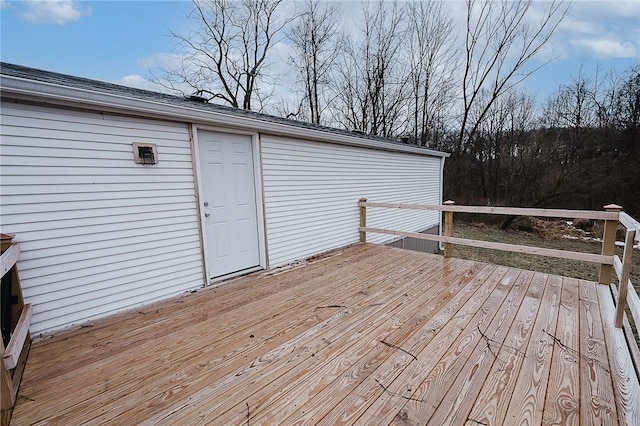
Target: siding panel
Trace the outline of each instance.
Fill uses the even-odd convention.
[[[306,142],[272,136],[262,136],[261,141],[265,210],[270,267],[279,265],[358,241],[359,211],[357,205],[358,199],[363,197],[373,201],[437,204],[441,202],[440,158],[359,148],[323,143]],[[410,231],[421,231],[439,224],[439,214],[435,212],[415,212],[400,210],[368,209],[368,222],[370,226]],[[372,242],[383,243],[391,241],[392,236],[370,234],[367,239]]]
[[[25,297],[34,307],[31,330],[34,334],[54,330],[158,300],[203,285],[203,274],[188,125],[97,113],[2,102],[1,117],[0,180],[0,231],[15,234],[22,251],[18,265]],[[159,163],[151,167],[133,163],[132,142],[155,143],[158,147]]]

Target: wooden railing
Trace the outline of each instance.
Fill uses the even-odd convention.
[[[443,244],[443,253],[445,257],[451,257],[453,244],[566,259],[600,264],[598,281],[602,284],[610,285],[616,306],[615,321],[616,328],[623,328],[637,369],[640,370],[640,354],[629,322],[625,315],[625,307],[629,309],[637,330],[640,325],[640,299],[629,278],[634,244],[640,241],[640,223],[622,211],[622,207],[613,204],[604,206],[605,211],[596,211],[549,209],[475,206],[460,206],[449,200],[440,205],[424,205],[395,203],[369,202],[365,199],[360,199],[358,204],[360,211],[360,242],[366,242],[366,233],[379,233],[439,242]],[[453,212],[516,216],[536,216],[540,217],[599,220],[605,221],[601,254],[596,254],[509,244],[452,237],[453,219]],[[378,228],[367,226],[367,208],[380,208],[437,211],[443,212],[444,216],[442,235],[435,235]],[[627,229],[622,260],[615,253],[615,242],[618,222]],[[611,284],[611,276],[614,269],[619,281],[619,288]]]
[[[2,362],[0,366],[0,422],[1,426],[8,425],[11,417],[12,410],[15,404],[20,383],[25,366],[31,343],[29,328],[32,311],[30,304],[24,304],[16,263],[20,254],[19,245],[6,242],[3,238],[2,251],[0,258],[0,267],[4,290],[0,299],[0,304],[3,310],[7,308],[8,328],[2,330],[2,337],[0,341],[0,351],[2,355]],[[6,349],[4,342],[7,333],[10,337]],[[5,276],[10,279],[5,281]],[[4,315],[5,311],[0,311]]]
[[[640,333],[640,299],[630,279],[629,280],[633,251],[633,247],[635,243],[640,243],[640,223],[624,212],[620,212],[619,222],[626,228],[625,242],[622,260],[618,256],[614,254],[614,267],[618,280],[618,289],[613,285],[611,286],[613,298],[616,302],[615,325],[618,328],[623,328],[626,340],[631,353],[638,376],[640,376],[640,350],[635,339]],[[628,308],[631,317],[635,325],[635,335],[629,320],[625,314],[625,308]]]

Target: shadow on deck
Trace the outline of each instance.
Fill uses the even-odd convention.
[[[368,244],[359,244],[296,267],[256,273],[227,282],[218,288],[209,288],[123,314],[33,344],[12,420],[14,425],[48,422],[59,424],[330,424],[470,424],[640,424],[640,394],[637,376],[613,326],[613,305],[608,287],[586,281]]]

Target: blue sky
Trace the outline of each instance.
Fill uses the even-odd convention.
[[[43,10],[43,14],[31,16],[29,3],[8,1],[3,3],[1,14],[2,34],[1,53],[2,61],[107,81],[118,81],[128,75],[136,74],[145,76],[149,73],[144,65],[145,59],[159,53],[172,51],[175,43],[167,35],[170,29],[177,31],[183,27],[191,7],[190,1],[86,1],[69,3],[71,8],[46,11],[42,5],[48,3],[44,1],[34,2],[34,10]]]
[[[54,1],[32,0],[14,1],[0,0],[1,30],[1,45],[0,56],[3,61],[90,78],[147,88],[154,88],[147,80],[151,70],[168,62],[178,54],[174,40],[168,36],[169,29],[183,34],[188,26],[186,17],[192,8],[191,1],[80,1],[60,0]],[[606,70],[612,67],[622,70],[640,62],[640,0],[626,1],[613,0],[601,1],[576,0],[553,40],[539,61],[553,60],[541,70],[526,81],[526,89],[537,95],[540,100],[552,93],[561,83],[568,82],[581,71],[587,75],[593,74],[595,68]],[[460,10],[461,3],[449,2],[454,10]],[[351,1],[349,8],[353,9],[359,4]]]

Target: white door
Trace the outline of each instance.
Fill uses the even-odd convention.
[[[204,225],[210,278],[215,278],[254,267],[260,265],[259,244],[259,237],[256,202],[256,187],[251,136],[228,134],[205,131],[198,131],[198,140],[201,170],[202,206],[205,218]]]

